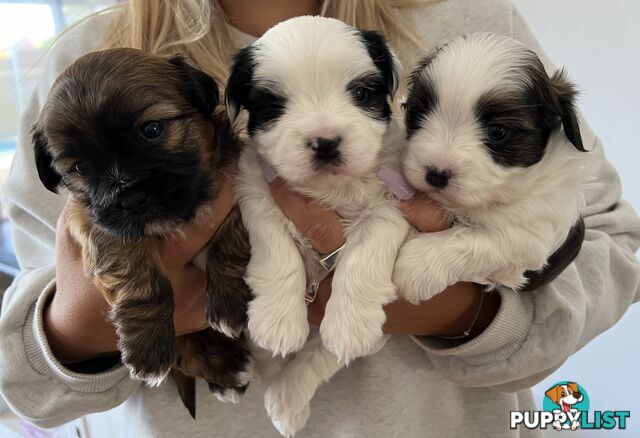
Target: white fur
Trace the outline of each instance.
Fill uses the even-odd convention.
[[[147,386],[152,387],[158,387],[165,382],[166,379],[171,370],[168,370],[162,374],[156,374],[152,373],[148,374],[143,372],[136,372],[133,368],[129,368],[130,373],[133,378],[140,381],[144,382]]]
[[[308,242],[276,204],[262,175],[257,160],[258,153],[297,191],[331,208],[344,218],[346,243],[338,259],[332,285],[332,293],[319,331],[322,341],[315,334],[305,348],[278,372],[269,371],[271,385],[266,393],[265,404],[274,424],[283,435],[290,436],[303,427],[309,414],[309,403],[317,387],[332,376],[343,364],[375,351],[383,341],[384,305],[394,300],[396,295],[392,280],[393,266],[400,247],[410,229],[377,177],[385,133],[390,135],[386,123],[375,119],[354,105],[346,87],[354,79],[377,70],[366,49],[352,28],[337,20],[315,17],[301,17],[279,24],[266,33],[256,44],[254,81],[265,81],[287,97],[287,111],[269,130],[258,132],[241,157],[236,187],[239,204],[249,233],[252,252],[245,279],[256,297],[249,305],[249,331],[253,340],[261,347],[283,356],[302,349],[309,333],[304,295],[307,285],[316,280],[319,273],[317,259]],[[312,166],[312,155],[304,140],[313,136],[341,137],[342,165],[318,170]]]
[[[478,97],[493,89],[518,89],[529,80],[518,66],[528,53],[525,47],[511,39],[488,34],[456,39],[446,46],[422,73],[423,79],[428,74],[435,87],[438,104],[409,142],[404,158],[404,173],[411,184],[440,203],[457,218],[457,225],[444,232],[415,235],[403,246],[399,255],[394,275],[395,282],[406,298],[413,302],[429,299],[450,285],[460,281],[470,281],[490,286],[498,284],[517,289],[525,283],[524,271],[542,269],[548,257],[562,243],[577,220],[583,201],[579,190],[587,176],[588,153],[577,151],[560,130],[552,133],[542,160],[531,167],[503,167],[495,163],[484,145],[474,110]],[[444,190],[435,190],[425,181],[425,170],[427,166],[453,170],[454,178]]]
[[[309,404],[318,387],[325,383],[337,372],[342,368],[336,357],[323,346],[319,336],[312,336],[303,349],[294,355],[290,361],[270,380],[265,395],[265,407],[276,428],[284,437],[293,437],[297,431],[303,428],[310,414]],[[389,337],[383,336],[369,354],[372,354],[380,350],[386,342]]]

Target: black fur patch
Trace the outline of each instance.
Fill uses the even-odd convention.
[[[208,276],[207,287],[206,315],[210,324],[216,326],[222,323],[239,333],[245,328],[247,317],[247,304],[252,298],[251,291],[244,281],[245,270],[250,258],[250,245],[248,236],[237,207],[230,214],[217,232],[209,246],[206,271]]]
[[[421,60],[414,72],[410,75],[408,96],[404,106],[405,110],[404,119],[407,132],[407,138],[411,138],[414,133],[419,130],[426,119],[435,109],[438,103],[438,96],[432,83],[421,74],[433,60],[434,56],[429,56]]]
[[[584,152],[574,103],[576,91],[562,71],[550,78],[546,73],[543,65],[535,54],[531,53],[530,62],[522,67],[523,75],[531,81],[521,89],[508,91],[497,89],[487,93],[479,99],[476,108],[476,116],[486,135],[484,142],[495,162],[506,167],[526,167],[534,165],[542,159],[551,133],[563,124],[565,134],[576,149]],[[499,140],[491,139],[488,130],[497,126],[507,131],[507,135]]]
[[[583,218],[580,218],[576,224],[570,230],[565,241],[548,259],[545,268],[541,271],[529,271],[525,273],[525,277],[529,280],[527,284],[522,290],[525,291],[530,291],[538,289],[550,283],[562,273],[577,256],[581,249],[585,234],[585,226]]]
[[[227,109],[231,118],[235,119],[241,108],[245,107],[249,99],[249,93],[252,87],[253,73],[255,66],[255,61],[254,57],[255,49],[252,45],[242,49],[234,56],[234,60],[225,90],[225,98]]]
[[[168,61],[178,69],[186,90],[186,95],[190,102],[206,117],[210,118],[219,102],[219,91],[218,86],[213,78],[201,71],[192,67],[186,62],[182,56],[176,56]]]
[[[236,54],[225,92],[227,109],[231,118],[235,118],[243,107],[249,112],[248,129],[249,134],[253,136],[256,132],[268,129],[285,111],[287,99],[274,91],[278,88],[263,84],[257,85],[253,83],[253,74],[255,67],[255,61],[254,56],[256,47],[250,46],[243,49]]]
[[[398,80],[399,73],[394,62],[393,56],[385,39],[379,32],[364,30],[359,30],[360,37],[368,51],[369,55],[382,76],[387,94],[393,97]]]
[[[151,151],[140,144],[140,148],[131,148],[127,156],[126,167],[122,169],[121,177],[131,181],[124,190],[114,182],[108,171],[108,165],[117,161],[118,150],[109,149],[102,158],[93,160],[85,153],[84,162],[90,162],[94,170],[87,178],[91,183],[93,191],[91,199],[99,199],[107,197],[116,191],[120,194],[113,203],[101,204],[88,200],[88,207],[92,215],[100,225],[115,236],[124,239],[136,239],[144,236],[146,224],[167,221],[186,223],[194,219],[196,210],[209,199],[209,175],[200,160],[196,150],[169,151],[161,149]],[[126,211],[119,204],[121,198],[132,191],[137,191],[145,194],[149,208],[138,211]]]
[[[269,90],[266,86],[262,85],[259,87],[253,87],[250,92],[246,108],[249,112],[248,129],[249,134],[252,135],[259,131],[266,131],[283,115],[286,108],[287,98],[274,92],[275,88]]]
[[[392,111],[388,101],[388,89],[380,76],[374,75],[368,75],[357,79],[348,84],[347,90],[351,95],[353,103],[375,119],[387,122],[390,120]]]
[[[48,149],[46,137],[43,131],[35,125],[32,130],[32,143],[34,148],[34,152],[37,171],[42,184],[50,191],[57,194],[57,188],[61,181],[62,177],[53,169],[53,158]]]
[[[528,91],[524,93],[495,91],[487,93],[479,99],[476,108],[476,114],[482,130],[485,134],[484,143],[496,163],[506,167],[513,167],[517,166],[526,167],[538,163],[543,157],[551,131],[551,127],[544,123],[542,104],[536,99],[534,94]],[[489,136],[488,131],[492,126],[504,129],[508,133],[502,140],[492,140]]]

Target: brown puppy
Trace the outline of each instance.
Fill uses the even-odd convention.
[[[175,339],[172,288],[163,271],[157,247],[164,236],[179,232],[186,224],[203,220],[226,177],[235,170],[240,144],[224,115],[218,110],[218,87],[212,78],[190,66],[180,57],[164,58],[132,49],[113,49],[85,55],[69,67],[55,82],[33,131],[35,160],[41,181],[52,192],[61,184],[70,191],[69,231],[82,249],[84,268],[111,305],[110,317],[117,329],[123,363],[129,367],[132,376],[151,385],[161,384],[174,364],[189,376],[200,376],[206,379],[211,390],[220,397],[233,399],[247,387],[252,362],[241,333],[245,324],[247,303],[251,295],[242,278],[249,255],[248,239],[237,210],[233,211],[220,228],[207,250],[207,316],[212,326],[223,329],[231,338],[212,330]]]

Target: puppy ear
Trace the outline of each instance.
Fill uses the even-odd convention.
[[[370,56],[375,65],[382,73],[389,96],[393,98],[399,86],[400,82],[402,67],[397,57],[386,41],[384,37],[378,32],[359,29],[360,36],[367,49]]]
[[[36,166],[39,177],[43,185],[50,191],[57,194],[57,188],[61,180],[61,176],[56,172],[52,165],[53,158],[48,149],[48,145],[46,137],[43,130],[36,124],[32,129],[32,142],[34,149],[34,153]]]
[[[561,389],[560,386],[556,385],[545,392],[546,396],[550,398],[555,404],[557,404],[560,398],[560,393]]]
[[[219,102],[219,92],[218,85],[212,77],[188,64],[183,57],[178,55],[170,59],[168,62],[177,68],[180,76],[186,87],[187,99],[194,106],[204,115],[210,118]]]
[[[573,382],[568,382],[567,385],[574,393],[577,392],[579,392],[579,389],[577,383]]]
[[[575,106],[575,99],[577,92],[574,86],[569,80],[565,71],[561,69],[556,72],[550,80],[552,89],[556,96],[558,101],[558,106],[557,110],[563,125],[565,135],[578,151],[587,152],[584,148],[578,121],[577,112]]]
[[[422,74],[425,69],[432,63],[436,56],[436,52],[428,55],[419,60],[419,61],[416,65],[413,70],[409,75],[408,84],[410,89],[419,81]]]
[[[225,91],[225,103],[226,109],[229,119],[233,122],[239,114],[241,109],[247,105],[253,77],[253,72],[255,64],[254,57],[254,49],[251,45],[239,51],[235,56],[230,75],[228,79]]]

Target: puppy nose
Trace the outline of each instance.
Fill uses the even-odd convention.
[[[139,190],[131,190],[121,194],[119,198],[120,207],[126,210],[137,210],[143,208],[147,205],[147,195],[143,191]]]
[[[428,184],[436,188],[440,189],[445,188],[448,184],[451,177],[451,172],[447,170],[441,170],[435,167],[431,166],[427,167],[426,180]]]
[[[330,138],[320,137],[316,137],[313,141],[309,142],[312,150],[315,151],[315,155],[317,159],[324,161],[331,161],[337,158],[340,154],[338,149],[341,141],[341,137]]]

